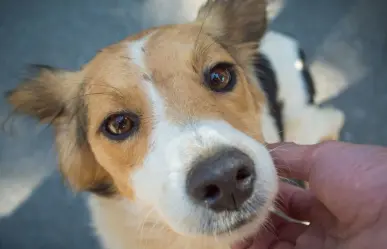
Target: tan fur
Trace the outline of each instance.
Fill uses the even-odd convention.
[[[125,43],[121,43],[113,46],[105,50],[92,61],[85,70],[86,77],[85,86],[86,101],[88,108],[89,134],[88,139],[92,150],[97,162],[105,168],[105,169],[112,177],[116,186],[124,196],[131,197],[133,191],[127,181],[129,173],[133,168],[141,165],[148,149],[148,139],[150,135],[152,127],[151,121],[152,117],[150,105],[146,97],[139,84],[142,80],[143,74],[134,67],[130,65],[130,55],[127,54]],[[107,114],[123,110],[129,110],[135,112],[142,117],[140,129],[138,134],[122,143],[115,143],[110,141],[100,133],[98,135],[98,130],[100,126]]]
[[[26,80],[23,84],[9,94],[8,101],[15,106],[15,111],[37,117],[41,122],[54,124],[56,135],[56,141],[59,157],[59,161],[60,169],[66,179],[75,190],[83,190],[87,189],[97,182],[106,181],[110,181],[109,177],[103,169],[98,166],[93,157],[87,143],[79,145],[76,142],[77,125],[75,116],[81,111],[77,100],[79,96],[79,92],[83,79],[82,71],[77,73],[43,67],[38,69],[37,76]]]
[[[36,117],[42,122],[53,122],[58,123],[64,113],[68,114],[72,106],[66,103],[67,102],[74,103],[73,99],[76,95],[80,81],[79,74],[62,70],[45,67],[37,67],[33,70],[37,72],[38,76],[26,79],[18,88],[8,93],[8,100],[14,107],[16,112],[25,114]]]
[[[238,129],[254,137],[263,143],[263,138],[261,133],[260,118],[257,114],[261,112],[260,106],[264,104],[264,97],[262,93],[257,91],[251,92],[256,86],[255,78],[247,78],[246,73],[247,69],[240,66],[237,67],[237,73],[238,83],[232,92],[223,94],[215,94],[204,87],[200,82],[204,82],[203,75],[204,70],[220,61],[233,63],[237,63],[229,53],[209,36],[205,34],[197,35],[200,31],[199,26],[185,25],[181,25],[159,31],[151,36],[145,49],[146,63],[152,73],[152,81],[155,85],[158,91],[164,96],[168,106],[168,117],[174,121],[180,123],[189,122],[189,119],[202,118],[207,118],[223,120],[228,122]],[[161,63],[167,65],[166,67],[160,67]],[[175,40],[179,42],[174,43]]]
[[[60,170],[62,174],[70,184],[74,190],[79,191],[87,190],[100,183],[111,183],[112,181],[111,177],[107,173],[96,161],[94,156],[91,151],[88,142],[81,145],[76,144],[75,139],[76,135],[76,126],[75,121],[70,121],[68,127],[60,126],[56,128],[56,144],[59,158]]]

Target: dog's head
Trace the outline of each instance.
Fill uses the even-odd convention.
[[[125,198],[135,206],[156,210],[157,215],[175,232],[193,236],[220,234],[234,230],[254,220],[258,224],[265,219],[277,190],[277,177],[270,155],[264,144],[261,118],[263,110],[264,94],[259,88],[251,64],[266,26],[264,0],[211,0],[200,9],[197,19],[192,23],[154,28],[132,36],[103,50],[79,71],[73,72],[45,67],[39,68],[39,74],[9,93],[8,98],[18,112],[39,118],[43,122],[51,122],[55,128],[61,172],[76,190],[88,191],[110,198]]]

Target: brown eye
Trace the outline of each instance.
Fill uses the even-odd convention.
[[[101,129],[104,135],[110,139],[115,140],[124,140],[126,139],[136,131],[137,131],[139,124],[139,117],[136,115],[132,113],[117,113],[109,116],[105,119],[101,127]]]
[[[232,65],[227,63],[220,63],[213,67],[205,73],[205,79],[207,87],[216,92],[227,92],[233,90],[234,87],[236,82],[235,76],[235,72]]]

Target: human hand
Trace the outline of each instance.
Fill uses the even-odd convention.
[[[274,216],[270,219],[266,229],[262,229],[254,239],[233,246],[233,249],[327,249],[368,249],[387,248],[387,148],[364,145],[355,145],[337,142],[327,142],[316,145],[275,144],[271,146],[273,158],[281,176],[291,178],[308,181],[310,189],[306,190],[281,182],[278,203],[282,205],[281,209],[289,216],[296,219],[310,222],[309,226],[289,222]]]

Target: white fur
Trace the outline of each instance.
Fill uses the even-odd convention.
[[[321,108],[314,106],[308,106],[299,112],[297,116],[294,116],[290,119],[286,120],[285,125],[285,130],[289,132],[287,132],[286,141],[295,141],[299,144],[314,144],[320,142],[324,138],[328,138],[333,139],[339,137],[339,133],[342,128],[344,124],[344,114],[340,110],[333,108]]]
[[[279,89],[278,98],[285,103],[283,113],[285,119],[297,113],[304,108],[307,102],[307,95],[302,76],[299,70],[300,64],[298,52],[298,44],[294,39],[276,32],[268,32],[262,41],[260,50],[265,53],[270,60],[273,68],[276,73]]]
[[[265,140],[265,142],[270,143],[275,143],[280,142],[280,138],[275,122],[273,118],[270,114],[269,109],[267,105],[266,104],[263,108],[262,117],[262,128],[263,136]]]
[[[149,38],[152,34],[152,33],[138,40],[133,41],[128,45],[129,55],[130,59],[131,57],[131,62],[140,67],[140,69],[144,71],[146,73],[148,73],[148,71],[146,67],[143,52],[144,54],[144,48]]]

